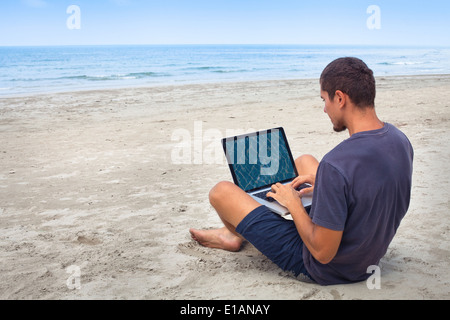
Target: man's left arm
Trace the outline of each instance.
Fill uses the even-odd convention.
[[[316,260],[323,264],[327,264],[331,262],[337,254],[343,235],[343,231],[336,231],[322,227],[312,222],[312,221],[303,206],[297,191],[290,185],[275,184],[268,196],[276,200],[290,211],[298,231],[303,241],[308,249]]]

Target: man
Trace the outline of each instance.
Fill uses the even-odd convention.
[[[303,156],[295,160],[300,176],[289,185],[275,184],[268,195],[289,209],[293,222],[270,212],[266,207],[260,205],[235,185],[227,182],[221,182],[210,191],[210,201],[225,225],[222,229],[205,231],[190,229],[192,237],[202,245],[237,252],[245,239],[285,271],[293,272],[295,276],[305,276],[321,285],[328,285],[352,283],[366,280],[371,275],[366,272],[370,266],[378,265],[384,255],[409,207],[413,165],[413,149],[407,137],[392,125],[379,120],[375,110],[376,85],[373,73],[364,62],[356,58],[342,58],[334,61],[326,67],[320,78],[321,96],[325,104],[325,112],[330,118],[336,132],[348,130],[351,136],[326,155],[320,163],[311,156]],[[313,191],[313,204],[309,215],[301,204],[301,196]],[[314,187],[298,192],[294,189],[304,183],[309,183]]]

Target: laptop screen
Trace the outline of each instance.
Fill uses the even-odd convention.
[[[245,191],[249,192],[278,183],[288,182],[298,176],[297,172],[286,138],[283,128],[279,128],[222,140],[223,141],[225,151],[235,184]]]

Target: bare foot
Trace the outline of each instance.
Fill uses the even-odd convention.
[[[206,247],[213,248],[222,249],[227,251],[236,252],[240,250],[243,240],[239,237],[234,234],[224,227],[225,228],[213,230],[200,230],[190,229],[191,237],[200,244]]]

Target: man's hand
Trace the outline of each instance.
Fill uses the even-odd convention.
[[[299,196],[302,197],[305,195],[312,194],[314,190],[315,179],[315,175],[308,175],[304,176],[300,176],[295,179],[294,180],[291,184],[292,188],[296,189],[303,184],[307,183],[311,185],[313,187],[303,189],[298,192]]]
[[[303,206],[301,200],[302,197],[309,194],[312,194],[314,190],[315,175],[307,175],[305,176],[300,176],[294,179],[292,183],[285,185],[278,183],[272,186],[272,191],[267,194],[267,197],[273,198],[283,206],[289,209],[293,207]],[[309,184],[313,187],[303,189],[297,192],[296,189],[305,183]]]
[[[292,184],[285,185],[278,183],[272,186],[272,191],[267,194],[267,197],[270,197],[274,199],[289,210],[296,207],[303,206],[301,200],[298,190],[297,192],[293,187]]]

